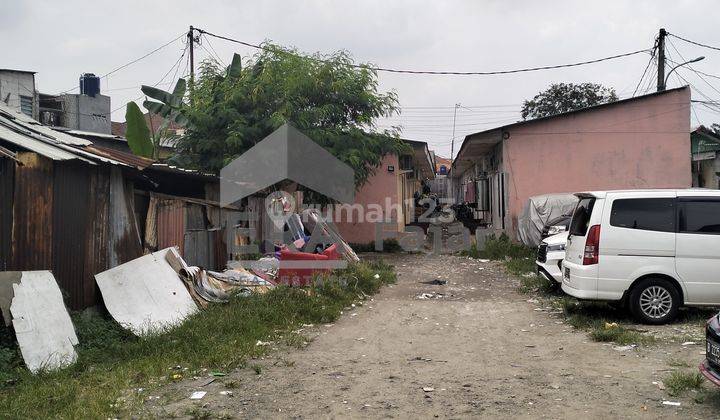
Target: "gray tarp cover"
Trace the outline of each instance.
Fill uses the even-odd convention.
[[[521,242],[527,246],[536,247],[540,244],[542,230],[546,222],[554,218],[573,211],[578,199],[572,194],[548,194],[546,195],[534,196],[529,198],[518,221],[518,236]]]

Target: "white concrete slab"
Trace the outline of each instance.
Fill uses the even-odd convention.
[[[73,346],[78,344],[78,340],[68,312],[64,304],[61,292],[53,275],[48,271],[23,271],[19,284],[13,284],[13,296],[10,311],[17,340],[26,365],[32,373],[36,373],[41,370],[50,370],[69,365],[75,362],[78,356]]]
[[[170,248],[141,257],[96,275],[95,277],[107,309],[117,322],[137,335],[143,335],[154,332],[158,332],[181,323],[186,317],[196,312],[198,309],[182,281],[164,257]]]

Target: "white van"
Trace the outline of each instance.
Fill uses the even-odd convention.
[[[583,299],[618,301],[625,303],[639,321],[651,324],[662,324],[674,319],[680,306],[720,306],[720,190],[682,189],[678,190],[626,190],[577,193],[579,200],[570,224],[563,269],[562,290],[568,294]]]

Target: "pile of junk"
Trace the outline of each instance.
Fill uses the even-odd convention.
[[[325,221],[317,210],[311,209],[286,216],[283,229],[292,235],[293,245],[275,244],[273,251],[257,260],[239,261],[221,272],[188,265],[182,257],[177,247],[169,247],[142,256],[95,275],[95,279],[108,313],[124,328],[139,336],[158,333],[180,324],[188,317],[211,304],[227,302],[234,295],[248,296],[253,293],[265,293],[279,285],[298,286],[309,286],[315,276],[328,272],[342,263],[359,261],[358,257],[333,226]],[[7,327],[12,324],[25,363],[31,372],[56,369],[74,363],[78,357],[75,349],[78,339],[57,282],[51,271],[19,271],[15,272],[0,272],[0,311]],[[326,244],[316,243],[310,239],[317,234],[328,240]]]

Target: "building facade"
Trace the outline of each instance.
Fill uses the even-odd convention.
[[[596,190],[644,188],[686,188],[691,186],[690,117],[690,88],[683,87],[529,121],[525,121],[466,136],[452,167],[453,190],[455,202],[466,203],[475,208],[477,217],[493,230],[515,235],[518,218],[530,197],[538,195]]]

